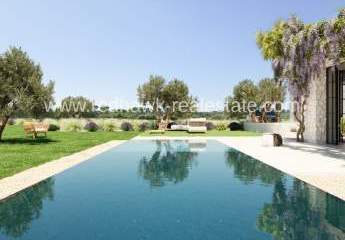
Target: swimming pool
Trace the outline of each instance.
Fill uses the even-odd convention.
[[[216,141],[166,141],[132,140],[34,186],[0,203],[0,239],[32,239],[36,240],[51,239],[165,239],[256,239],[345,239],[345,205],[343,201],[285,174]]]

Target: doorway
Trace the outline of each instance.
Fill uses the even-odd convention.
[[[326,86],[327,96],[326,110],[327,126],[327,143],[336,145],[344,142],[343,133],[345,129],[343,129],[342,124],[343,119],[345,116],[344,112],[345,101],[344,103],[345,77],[345,70],[344,66],[335,66],[327,68]]]

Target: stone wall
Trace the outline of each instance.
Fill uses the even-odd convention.
[[[306,128],[305,135],[305,141],[315,143],[322,144],[326,143],[326,83],[326,70],[323,75],[318,78],[314,78],[311,82],[309,87],[310,89],[310,94],[307,100],[307,105],[305,109],[305,124]]]

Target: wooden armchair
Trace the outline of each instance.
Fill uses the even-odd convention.
[[[152,130],[148,133],[153,134],[164,134],[167,129],[168,123],[163,121],[161,122],[160,122],[158,126],[158,130]]]
[[[44,123],[38,123],[28,122],[24,122],[23,125],[24,131],[26,135],[31,135],[34,140],[38,135],[39,134],[44,134],[46,138],[49,127],[49,125]]]

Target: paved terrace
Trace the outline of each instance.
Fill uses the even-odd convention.
[[[345,201],[345,145],[341,146],[319,145],[304,143],[298,143],[292,139],[284,139],[284,146],[280,147],[272,147],[262,146],[261,137],[199,137],[191,137],[190,139],[214,139],[226,145],[234,148],[250,156],[303,181],[335,196]],[[185,139],[187,138],[156,137],[145,137],[145,139]],[[135,139],[142,139],[144,138],[138,137]]]

